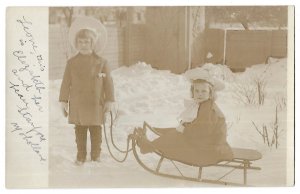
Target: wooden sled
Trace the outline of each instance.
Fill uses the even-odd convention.
[[[153,147],[155,153],[159,155],[160,159],[157,164],[156,169],[153,169],[147,166],[141,159],[138,152],[136,147],[141,145],[146,146],[152,146],[150,141],[143,137],[141,135],[141,128],[136,128],[132,136],[132,149],[135,157],[138,163],[146,170],[156,175],[165,177],[185,180],[199,182],[217,184],[225,185],[242,186],[247,186],[247,174],[248,170],[259,170],[262,168],[253,166],[252,165],[253,162],[262,158],[262,155],[258,151],[249,149],[233,148],[234,159],[230,161],[223,161],[219,163],[213,165],[202,167],[204,166],[196,166],[192,164],[188,161],[182,160],[180,161],[171,159],[167,157],[156,148]],[[215,180],[205,179],[202,178],[202,172],[203,168],[213,167],[211,166],[218,167],[226,167],[232,169],[220,178]],[[198,169],[198,177],[190,177],[183,175],[183,174],[176,165],[175,162],[179,162],[187,165],[197,167]],[[243,170],[243,183],[234,183],[220,180],[237,169]],[[168,174],[160,171],[161,164],[165,160],[170,160],[180,174],[178,175],[172,174]],[[142,130],[144,131],[147,129],[149,129],[158,135],[161,135],[153,128],[145,122]]]

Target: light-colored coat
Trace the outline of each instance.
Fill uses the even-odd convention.
[[[96,126],[100,126],[103,122],[103,112],[105,103],[109,101],[114,101],[114,92],[113,81],[111,77],[109,68],[107,62],[104,58],[100,57],[94,53],[90,55],[84,55],[80,53],[68,60],[61,86],[59,100],[61,102],[69,102],[69,124]]]

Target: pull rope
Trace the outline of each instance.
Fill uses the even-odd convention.
[[[125,155],[123,159],[119,159],[115,157],[110,148],[108,141],[106,130],[105,119],[105,115],[104,117],[104,121],[103,125],[104,131],[105,140],[108,148],[108,150],[112,158],[118,162],[122,163],[123,162],[127,159],[128,155],[128,154],[132,149],[131,147],[129,150],[129,146],[131,139],[132,141],[132,137],[129,135],[127,138],[127,143],[126,150],[124,151],[120,150],[114,143],[112,131],[113,125],[112,113],[110,110],[110,121],[111,119],[110,125],[111,141],[113,145],[119,152],[124,153],[125,153]]]
[[[114,143],[113,133],[113,129],[112,131],[113,127],[113,118],[112,111],[108,112],[110,113],[110,132],[111,136],[110,137],[112,144],[116,150],[117,150],[122,153],[126,153],[132,150],[132,148],[128,149],[128,146],[126,150],[122,150],[116,146],[115,141]]]

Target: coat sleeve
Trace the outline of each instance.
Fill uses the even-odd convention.
[[[105,102],[113,102],[115,101],[114,92],[114,86],[113,81],[111,76],[111,72],[108,64],[107,61],[104,64],[103,68],[103,72],[104,72],[106,76],[104,78],[104,88]]]
[[[63,78],[60,90],[59,101],[60,102],[68,102],[69,100],[70,91],[71,83],[71,76],[70,63],[67,63]]]

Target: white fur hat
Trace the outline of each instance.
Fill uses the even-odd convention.
[[[219,80],[215,78],[212,77],[209,73],[208,69],[203,68],[199,67],[192,69],[186,71],[184,75],[190,80],[192,81],[197,80],[204,80],[209,83],[214,87],[215,91],[219,91],[223,89],[224,89],[225,85]]]
[[[87,29],[92,31],[95,32],[96,36],[97,37],[94,37],[95,44],[94,47],[94,51],[97,53],[101,53],[103,50],[105,46],[107,38],[107,32],[105,26],[98,20],[94,18],[85,16],[83,17],[77,17],[73,23],[72,24],[69,30],[69,39],[70,43],[75,50],[76,50],[76,40],[75,40],[77,32],[78,32],[83,29]]]

